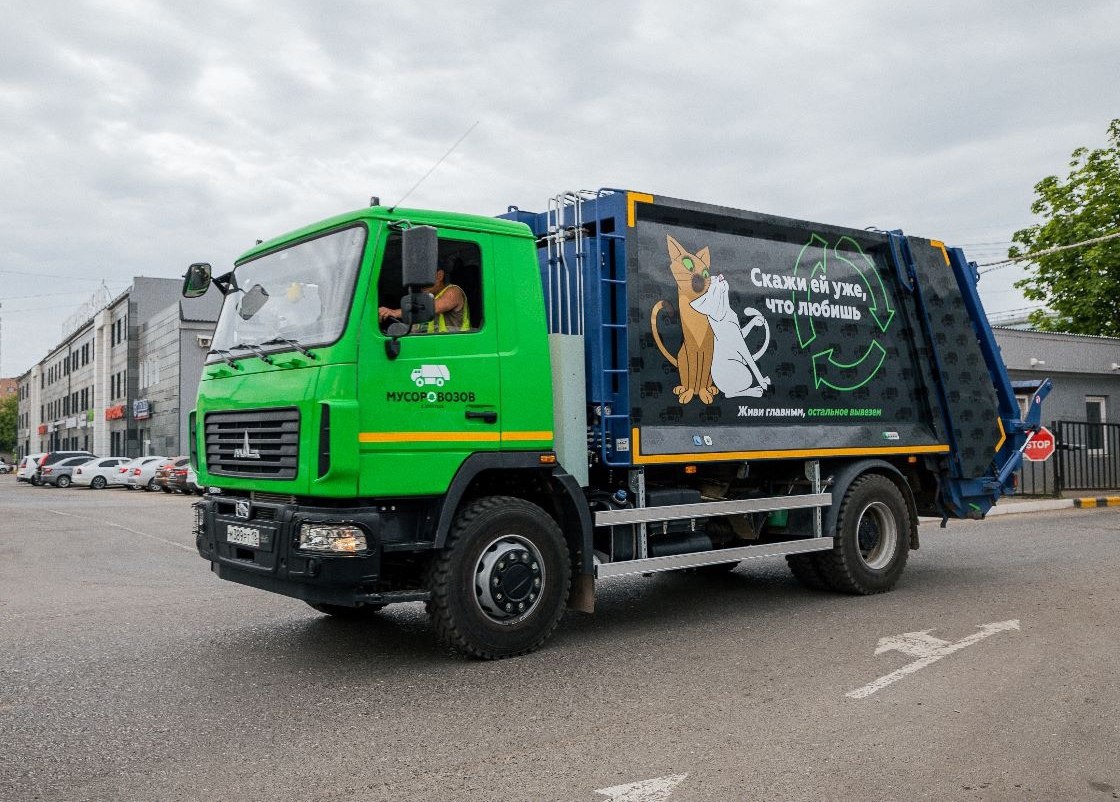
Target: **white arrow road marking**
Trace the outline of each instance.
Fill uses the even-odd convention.
[[[620,785],[602,789],[598,789],[594,792],[608,797],[614,802],[662,802],[670,797],[676,786],[686,778],[687,774],[660,777],[638,782]]]
[[[930,629],[881,638],[875,652],[877,656],[889,651],[896,651],[918,659],[889,674],[885,675],[862,687],[847,693],[847,698],[858,699],[865,698],[903,678],[953,653],[1000,632],[1020,629],[1019,619],[981,625],[979,631],[956,642],[948,642],[930,635]]]

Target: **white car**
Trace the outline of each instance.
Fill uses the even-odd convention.
[[[149,491],[159,490],[159,486],[155,481],[155,472],[160,465],[169,460],[167,456],[148,456],[137,458],[126,464],[127,471],[125,475],[126,486],[130,489],[137,489],[142,488]]]
[[[92,460],[75,468],[71,477],[71,483],[75,486],[85,486],[94,489],[102,489],[109,486],[121,486],[125,484],[124,475],[119,468],[130,461],[127,457],[106,457]]]
[[[36,453],[27,455],[20,460],[17,472],[17,481],[22,482],[32,483],[38,466],[38,461],[47,454],[44,453]]]

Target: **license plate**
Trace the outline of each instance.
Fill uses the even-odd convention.
[[[260,529],[256,527],[236,525],[231,524],[227,528],[227,541],[231,543],[255,548],[259,548],[261,544],[261,533]]]

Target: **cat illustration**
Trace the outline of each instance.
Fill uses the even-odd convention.
[[[771,383],[770,377],[761,375],[757,361],[769,347],[770,333],[767,321],[758,311],[750,307],[743,309],[748,323],[740,328],[739,317],[730,307],[728,282],[720,275],[712,277],[707,293],[691,302],[692,308],[706,316],[714,337],[714,348],[711,373],[715,385],[729,398],[747,396],[760,398]],[[746,344],[747,335],[761,324],[765,337],[762,345],[754,354]]]
[[[675,358],[669,353],[660,336],[657,324],[657,315],[666,302],[662,300],[655,304],[651,313],[651,324],[653,336],[658,348],[669,363],[678,370],[681,383],[672,389],[681,404],[687,404],[696,396],[705,404],[711,404],[718,388],[712,384],[711,367],[713,352],[713,333],[703,314],[696,311],[689,305],[706,291],[710,283],[710,254],[707,246],[693,255],[671,236],[667,236],[667,244],[670,257],[670,271],[678,287],[678,306],[683,343]]]

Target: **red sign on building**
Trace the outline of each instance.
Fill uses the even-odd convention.
[[[108,407],[107,407],[104,414],[105,420],[109,420],[124,419],[126,416],[126,408],[124,404]]]

